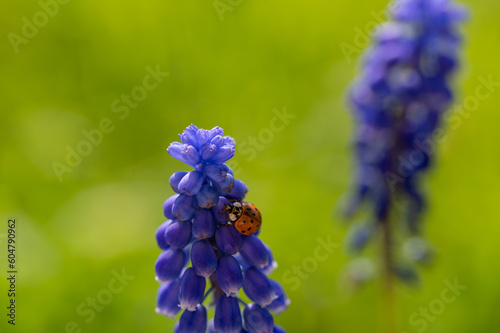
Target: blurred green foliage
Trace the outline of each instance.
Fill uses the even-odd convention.
[[[172,192],[167,182],[170,174],[186,167],[168,155],[165,149],[190,122],[206,129],[218,125],[237,140],[238,177],[250,187],[248,200],[258,205],[264,216],[263,240],[273,248],[279,267],[272,276],[281,281],[284,273],[313,255],[320,236],[341,243],[346,230],[334,208],[348,187],[352,167],[350,145],[352,122],[343,96],[356,71],[357,54],[348,62],[339,46],[343,42],[354,46],[357,27],[364,30],[366,24],[375,21],[372,12],[384,9],[386,1],[244,1],[219,17],[211,1],[72,1],[60,5],[58,12],[15,52],[8,33],[22,35],[23,17],[31,21],[41,7],[35,0],[1,3],[0,93],[1,234],[5,237],[7,217],[18,219],[18,332],[63,332],[71,321],[84,332],[171,332],[174,321],[154,313],[156,288],[153,266],[159,252],[154,241],[155,228],[164,221],[161,205]],[[400,321],[405,332],[418,332],[409,322],[410,315],[440,296],[446,280],[457,278],[469,288],[428,325],[426,332],[495,332],[499,330],[500,272],[495,265],[500,255],[498,243],[499,225],[500,148],[498,137],[500,91],[495,91],[455,128],[449,128],[447,137],[438,150],[438,164],[427,181],[431,208],[427,217],[427,238],[439,248],[436,265],[422,272],[422,290],[397,287]],[[338,248],[294,290],[284,283],[293,304],[275,320],[290,332],[376,332],[379,311],[378,284],[371,284],[352,295],[337,283],[340,270],[349,258]],[[467,1],[473,15],[464,30],[466,37],[463,69],[457,79],[458,103],[475,94],[479,75],[500,80],[499,1]],[[65,163],[68,145],[74,150],[85,137],[81,131],[96,129],[106,117],[114,126],[80,163],[58,181],[52,163]],[[121,120],[112,108],[113,102],[142,84],[149,65],[170,74]],[[76,309],[88,309],[88,297],[103,296],[115,271],[123,270],[135,278],[92,316],[78,314]],[[251,154],[251,137],[259,137],[276,116],[272,109],[285,109],[296,117]],[[5,314],[7,283],[1,279],[2,333],[7,326]],[[5,273],[5,245],[3,236],[0,259]]]

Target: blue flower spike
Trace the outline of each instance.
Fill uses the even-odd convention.
[[[246,332],[286,332],[274,323],[273,315],[283,311],[291,304],[281,285],[267,277],[277,266],[270,247],[258,238],[262,221],[253,225],[251,213],[257,213],[254,206],[244,201],[249,189],[243,181],[236,179],[232,170],[225,163],[235,155],[235,141],[219,127],[207,130],[190,125],[179,136],[181,142],[174,142],[166,149],[171,156],[193,168],[189,171],[177,171],[169,178],[169,185],[175,194],[168,198],[163,205],[164,216],[168,219],[157,228],[155,235],[157,244],[162,251],[155,264],[156,280],[162,284],[158,290],[156,311],[160,314],[173,318],[181,312],[180,318],[173,328],[176,333],[195,332],[239,333]],[[215,306],[215,318],[208,320],[207,311],[210,306]],[[247,304],[240,298],[242,292],[255,303]],[[205,301],[211,297],[213,301]]]
[[[437,144],[442,139],[445,113],[454,101],[454,86],[453,77],[459,66],[462,39],[458,25],[467,18],[467,11],[452,0],[394,0],[392,7],[392,18],[375,30],[372,46],[365,51],[358,78],[352,85],[349,92],[349,101],[356,123],[354,135],[355,163],[356,169],[352,194],[345,208],[346,216],[351,217],[363,206],[368,216],[363,224],[354,224],[345,243],[351,252],[357,254],[371,241],[377,239],[382,241],[383,275],[400,277],[401,259],[394,255],[394,238],[402,239],[419,236],[422,231],[422,216],[426,206],[426,199],[422,189],[421,178],[434,162]]]
[[[384,220],[394,205],[395,199],[400,195],[408,201],[408,223],[411,230],[418,233],[419,226],[413,222],[418,221],[424,207],[424,198],[420,190],[419,177],[432,164],[434,152],[430,144],[436,132],[443,124],[443,115],[453,101],[451,78],[457,68],[461,41],[456,25],[466,18],[466,12],[451,0],[408,0],[395,2],[392,20],[381,25],[376,31],[373,45],[365,52],[360,75],[350,89],[349,99],[357,124],[357,129],[354,136],[357,164],[353,197],[348,206],[349,215],[353,214],[365,200],[369,203],[374,217],[378,220]]]

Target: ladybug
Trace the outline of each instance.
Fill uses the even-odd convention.
[[[225,205],[224,209],[227,213],[229,217],[230,222],[232,222],[237,230],[244,235],[249,235],[253,234],[259,230],[261,226],[262,222],[262,218],[260,212],[254,204],[246,202],[241,203],[241,202],[236,201]]]

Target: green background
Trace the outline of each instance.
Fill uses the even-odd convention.
[[[70,1],[15,52],[8,38],[10,32],[20,35],[24,16],[31,20],[41,8],[37,1],[2,2],[0,13],[0,154],[1,268],[5,276],[7,219],[12,216],[18,220],[18,269],[17,326],[6,325],[6,279],[0,283],[2,326],[20,332],[64,332],[68,322],[74,322],[82,332],[171,332],[174,321],[154,313],[157,286],[153,266],[159,253],[154,238],[155,229],[164,221],[161,205],[173,193],[168,184],[170,174],[187,168],[166,153],[167,146],[190,122],[207,129],[219,125],[238,142],[234,161],[240,165],[237,176],[251,188],[247,200],[258,205],[265,219],[261,238],[272,247],[279,266],[272,277],[282,282],[285,273],[314,255],[320,237],[340,244],[347,231],[335,209],[348,188],[352,167],[350,143],[353,123],[343,96],[356,72],[358,55],[353,54],[349,62],[338,45],[359,43],[356,30],[376,21],[370,12],[384,9],[386,1],[243,1],[219,17],[211,1]],[[425,183],[431,209],[426,216],[426,236],[439,250],[434,266],[421,271],[421,289],[396,286],[401,331],[417,332],[418,327],[409,324],[411,314],[441,296],[446,281],[456,279],[468,288],[425,328],[425,332],[500,332],[500,291],[499,248],[500,148],[498,141],[500,91],[495,91],[467,116],[457,115],[435,157],[439,160]],[[292,283],[283,283],[293,304],[274,320],[290,332],[376,332],[379,325],[379,283],[370,283],[355,294],[339,283],[339,275],[350,257],[339,247],[292,291]],[[500,80],[499,1],[466,1],[473,14],[465,27],[464,63],[456,81],[458,103],[475,94],[479,76]],[[60,181],[53,170],[53,162],[65,163],[68,146],[74,149],[85,138],[81,131],[96,129],[103,118],[110,118],[115,129]],[[170,73],[123,121],[112,110],[111,103],[143,82],[146,66]],[[108,287],[114,269],[135,277],[88,324],[76,311],[79,305]],[[242,148],[270,128],[276,110],[284,110],[296,117],[259,148],[254,157]]]

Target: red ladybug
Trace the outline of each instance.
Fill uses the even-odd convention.
[[[228,213],[229,219],[234,225],[239,232],[244,235],[249,235],[253,234],[259,230],[261,226],[262,222],[261,214],[257,207],[251,203],[245,202],[242,203],[237,201],[236,202],[225,205],[224,210]]]

